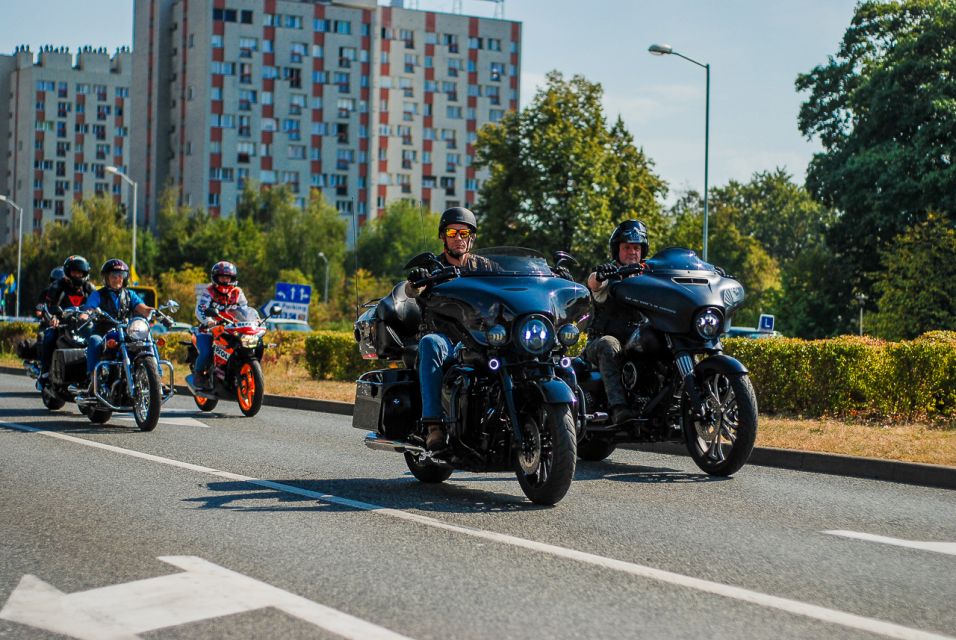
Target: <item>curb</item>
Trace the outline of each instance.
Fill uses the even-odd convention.
[[[747,464],[823,474],[878,480],[936,488],[956,489],[956,467],[895,461],[798,450],[755,447]],[[264,406],[351,416],[354,408],[353,403],[266,394],[263,400]],[[634,450],[675,455],[687,455],[684,445],[673,443],[650,443],[646,444],[626,444],[621,447]],[[13,375],[24,374],[23,368],[0,366],[0,373]],[[177,394],[189,396],[188,388],[183,385],[174,385]]]

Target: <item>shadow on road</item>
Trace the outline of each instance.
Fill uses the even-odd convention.
[[[713,476],[700,472],[691,472],[663,467],[649,467],[611,462],[606,460],[599,462],[587,462],[579,461],[576,469],[575,482],[603,479],[618,482],[622,482],[646,484],[700,483],[729,480],[729,478]]]
[[[40,400],[39,392],[33,390],[29,391],[6,391],[0,392],[0,398],[32,398],[39,402]]]

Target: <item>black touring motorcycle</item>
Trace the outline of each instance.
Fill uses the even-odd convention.
[[[727,476],[742,468],[752,452],[757,432],[757,401],[746,369],[738,360],[723,354],[719,336],[729,328],[733,314],[744,301],[744,290],[740,283],[699,258],[689,249],[666,248],[647,261],[640,277],[624,278],[643,270],[639,265],[623,266],[611,278],[609,295],[632,311],[636,329],[622,347],[622,380],[631,407],[640,417],[618,424],[609,423],[607,401],[600,373],[583,359],[575,358],[574,366],[588,412],[585,429],[577,451],[582,460],[598,461],[608,457],[620,442],[683,442],[698,467],[710,475]]]
[[[160,359],[157,347],[150,332],[150,319],[134,316],[125,321],[117,320],[99,308],[89,311],[71,308],[64,311],[51,364],[49,380],[36,382],[43,402],[49,410],[59,410],[68,401],[75,401],[80,411],[93,423],[102,424],[108,422],[114,411],[132,411],[135,422],[141,431],[152,431],[157,425],[162,404],[173,395],[173,368],[171,362]],[[86,350],[91,326],[98,322],[112,326],[104,337],[104,354],[93,373],[93,394],[88,394],[86,387]],[[168,308],[174,314],[179,306],[174,300],[152,313],[168,322],[173,321],[161,311]],[[168,371],[168,384],[164,385],[161,367]]]
[[[567,349],[578,341],[580,333],[574,322],[587,313],[589,294],[585,287],[555,275],[544,256],[531,250],[507,247],[476,252],[492,262],[492,270],[468,271],[442,266],[433,254],[421,254],[409,262],[405,269],[427,268],[432,274],[414,285],[427,287],[421,297],[437,327],[457,345],[443,375],[442,402],[450,446],[438,452],[426,451],[420,423],[421,401],[416,364],[417,342],[422,316],[417,301],[406,296],[403,283],[371,307],[356,321],[355,334],[363,357],[404,363],[404,368],[387,368],[363,374],[357,383],[353,426],[370,432],[364,441],[369,448],[403,453],[409,470],[421,482],[434,483],[448,479],[454,469],[482,472],[514,471],[525,495],[536,504],[555,505],[568,491],[575,472],[578,401]],[[558,254],[559,262],[571,257]]]

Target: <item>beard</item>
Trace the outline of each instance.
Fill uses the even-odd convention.
[[[470,251],[472,244],[471,238],[467,240],[463,249],[459,249],[451,245],[451,243],[446,242],[445,247],[445,252],[456,259],[459,259],[465,255]]]

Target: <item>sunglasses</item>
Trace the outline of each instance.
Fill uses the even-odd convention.
[[[444,236],[448,238],[453,238],[458,237],[466,239],[472,236],[473,232],[469,229],[464,229],[446,228],[444,232]]]

